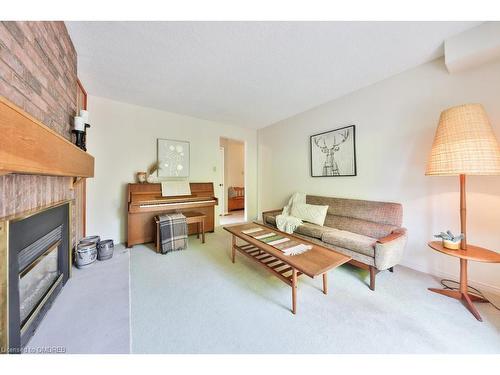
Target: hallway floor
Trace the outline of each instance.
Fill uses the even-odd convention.
[[[245,222],[245,219],[244,210],[238,210],[236,211],[230,211],[228,215],[220,216],[220,222],[219,220],[221,226],[227,225]]]

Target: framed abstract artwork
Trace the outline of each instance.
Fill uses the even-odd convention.
[[[355,137],[355,125],[351,125],[345,127],[313,135],[310,138],[311,177],[331,177],[356,176],[356,160]]]
[[[189,177],[190,161],[190,143],[186,141],[173,140],[167,139],[157,139],[158,165],[158,177]]]

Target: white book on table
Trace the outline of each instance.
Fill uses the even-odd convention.
[[[277,233],[271,232],[269,233],[254,237],[256,239],[262,239],[274,236]]]
[[[272,241],[267,243],[267,244],[272,246],[283,243],[291,240],[288,238],[282,238],[274,241]]]
[[[247,230],[243,230],[242,233],[245,234],[249,234],[258,232],[264,230],[261,228],[255,227],[257,228],[252,228]]]

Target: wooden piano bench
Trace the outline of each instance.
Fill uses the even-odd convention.
[[[187,212],[181,212],[186,218],[187,224],[197,224],[198,229],[197,234],[197,238],[200,238],[200,232],[202,237],[202,243],[205,243],[205,223],[206,215],[202,213],[198,212],[189,211]],[[158,216],[155,216],[154,218],[156,225],[155,248],[158,253],[160,252],[160,230]]]

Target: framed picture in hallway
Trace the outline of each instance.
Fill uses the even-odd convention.
[[[158,139],[158,177],[189,177],[190,161],[190,143],[186,141],[182,141],[166,139]]]
[[[356,160],[355,137],[355,124],[345,127],[313,135],[310,138],[311,177],[333,177],[356,176]]]

